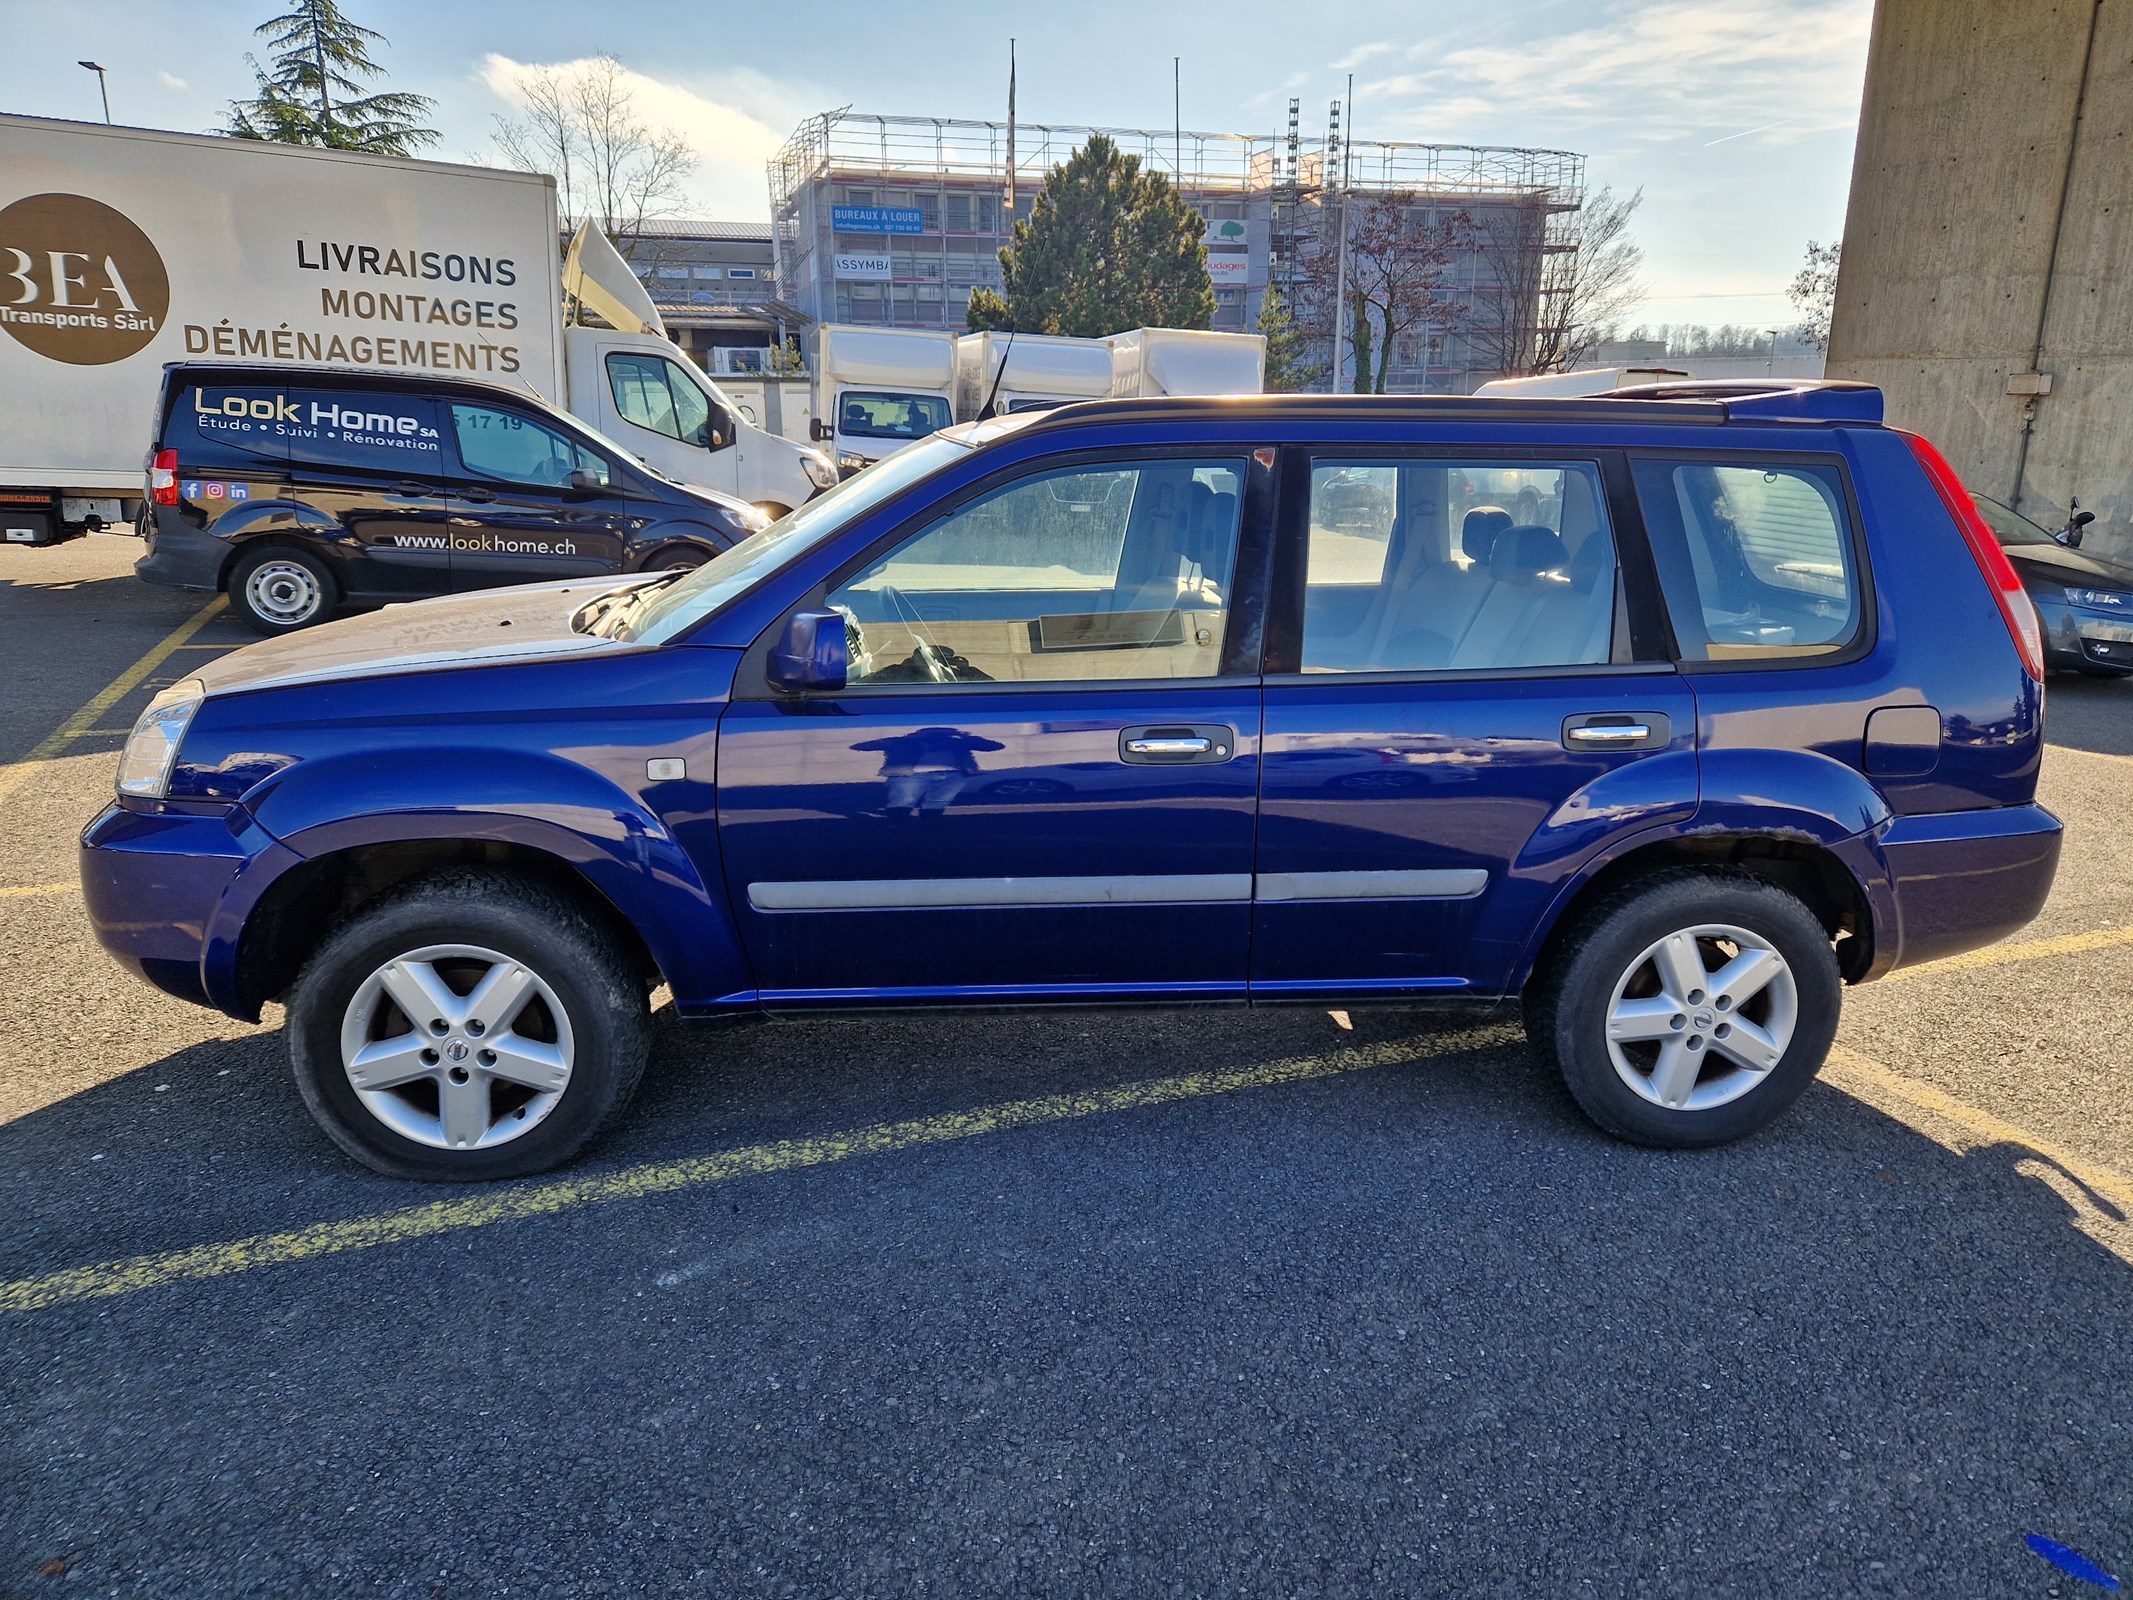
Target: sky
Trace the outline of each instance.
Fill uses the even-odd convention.
[[[699,158],[688,180],[690,214],[738,221],[768,218],[766,161],[804,117],[838,107],[894,115],[1004,119],[1008,34],[1017,36],[1019,116],[1032,122],[1166,128],[1172,121],[1172,57],[1178,57],[1183,126],[1211,132],[1278,132],[1291,94],[1302,97],[1305,132],[1317,132],[1353,73],[1353,137],[1546,147],[1585,154],[1589,184],[1644,192],[1634,231],[1646,254],[1646,297],[1631,321],[1787,325],[1796,319],[1782,293],[1811,239],[1827,241],[1842,231],[1873,0],[1374,0],[1083,1],[1055,6],[819,0],[798,4],[608,0],[594,7],[554,0],[343,0],[346,14],[384,34],[391,85],[434,98],[435,159],[495,159],[491,135],[526,69],[611,53],[632,73],[643,114],[686,135]],[[115,121],[193,131],[215,129],[229,100],[248,91],[252,29],[279,6],[190,0],[0,0],[0,111],[91,120],[103,115],[86,57],[106,66]]]

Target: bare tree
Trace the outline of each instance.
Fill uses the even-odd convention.
[[[1817,350],[1827,349],[1841,255],[1841,239],[1824,246],[1810,239],[1807,246],[1804,264],[1787,289],[1787,297],[1803,316],[1796,333],[1800,339]]]
[[[676,213],[683,200],[682,181],[696,161],[685,136],[648,125],[637,112],[626,71],[615,57],[604,55],[571,66],[534,68],[519,82],[525,108],[519,117],[497,116],[494,141],[505,162],[523,170],[549,173],[557,179],[559,207],[566,232],[590,218],[612,238],[636,239],[647,221]]]
[[[1469,337],[1477,362],[1510,376],[1567,370],[1584,361],[1643,297],[1643,252],[1628,230],[1642,197],[1641,189],[1622,196],[1603,186],[1567,216],[1552,216],[1544,199],[1522,206],[1491,206],[1479,228],[1479,244],[1491,282],[1479,294]]]
[[[1416,335],[1449,328],[1462,314],[1463,302],[1450,285],[1449,265],[1470,243],[1472,226],[1466,212],[1442,212],[1428,196],[1409,191],[1386,191],[1348,197],[1346,307],[1355,354],[1355,391],[1382,393],[1397,350]],[[1321,337],[1331,338],[1339,271],[1339,226],[1336,220],[1304,265],[1299,298],[1305,324]],[[1336,199],[1328,209],[1337,219],[1340,205]]]

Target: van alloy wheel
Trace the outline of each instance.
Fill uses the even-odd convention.
[[[294,627],[314,619],[326,600],[324,591],[315,574],[297,561],[271,558],[254,567],[244,580],[245,603],[263,620],[278,626]]]
[[[575,1051],[567,1010],[552,988],[526,964],[477,945],[430,945],[382,963],[357,989],[345,1010],[341,1028],[341,1067],[364,1108],[393,1132],[423,1145],[450,1150],[486,1149],[510,1142],[537,1127],[556,1106],[570,1082]]]
[[[1607,1049],[1618,1077],[1637,1095],[1668,1110],[1703,1111],[1724,1105],[1755,1090],[1784,1057],[1799,1018],[1798,989],[1787,961],[1769,941],[1740,927],[1714,923],[1682,928],[1650,944],[1615,983],[1606,1015]]]

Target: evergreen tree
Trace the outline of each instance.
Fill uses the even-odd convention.
[[[1326,372],[1326,364],[1310,357],[1310,334],[1296,323],[1279,288],[1270,285],[1263,293],[1256,331],[1267,340],[1265,363],[1265,388],[1269,393],[1302,392],[1312,387]]]
[[[265,67],[248,55],[258,91],[253,99],[232,102],[226,131],[237,137],[406,157],[438,139],[437,131],[418,124],[434,103],[425,96],[398,92],[368,92],[367,82],[385,72],[370,53],[373,46],[387,43],[381,34],[350,21],[335,0],[294,0],[293,9],[254,29],[271,47],[271,64]]]
[[[1216,304],[1206,262],[1203,219],[1183,201],[1165,175],[1142,172],[1139,157],[1124,154],[1104,135],[1093,135],[1083,147],[1049,174],[1028,219],[1015,222],[1013,243],[1000,252],[1006,293],[980,289],[971,295],[967,318],[970,327],[1096,338],[1140,326],[1207,329]]]

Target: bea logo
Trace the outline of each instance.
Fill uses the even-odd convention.
[[[98,201],[71,194],[49,193],[25,197],[0,210],[0,329],[36,353],[70,364],[99,365],[121,360],[147,346],[162,328],[169,309],[170,289],[164,262],[148,237],[122,213]]]

